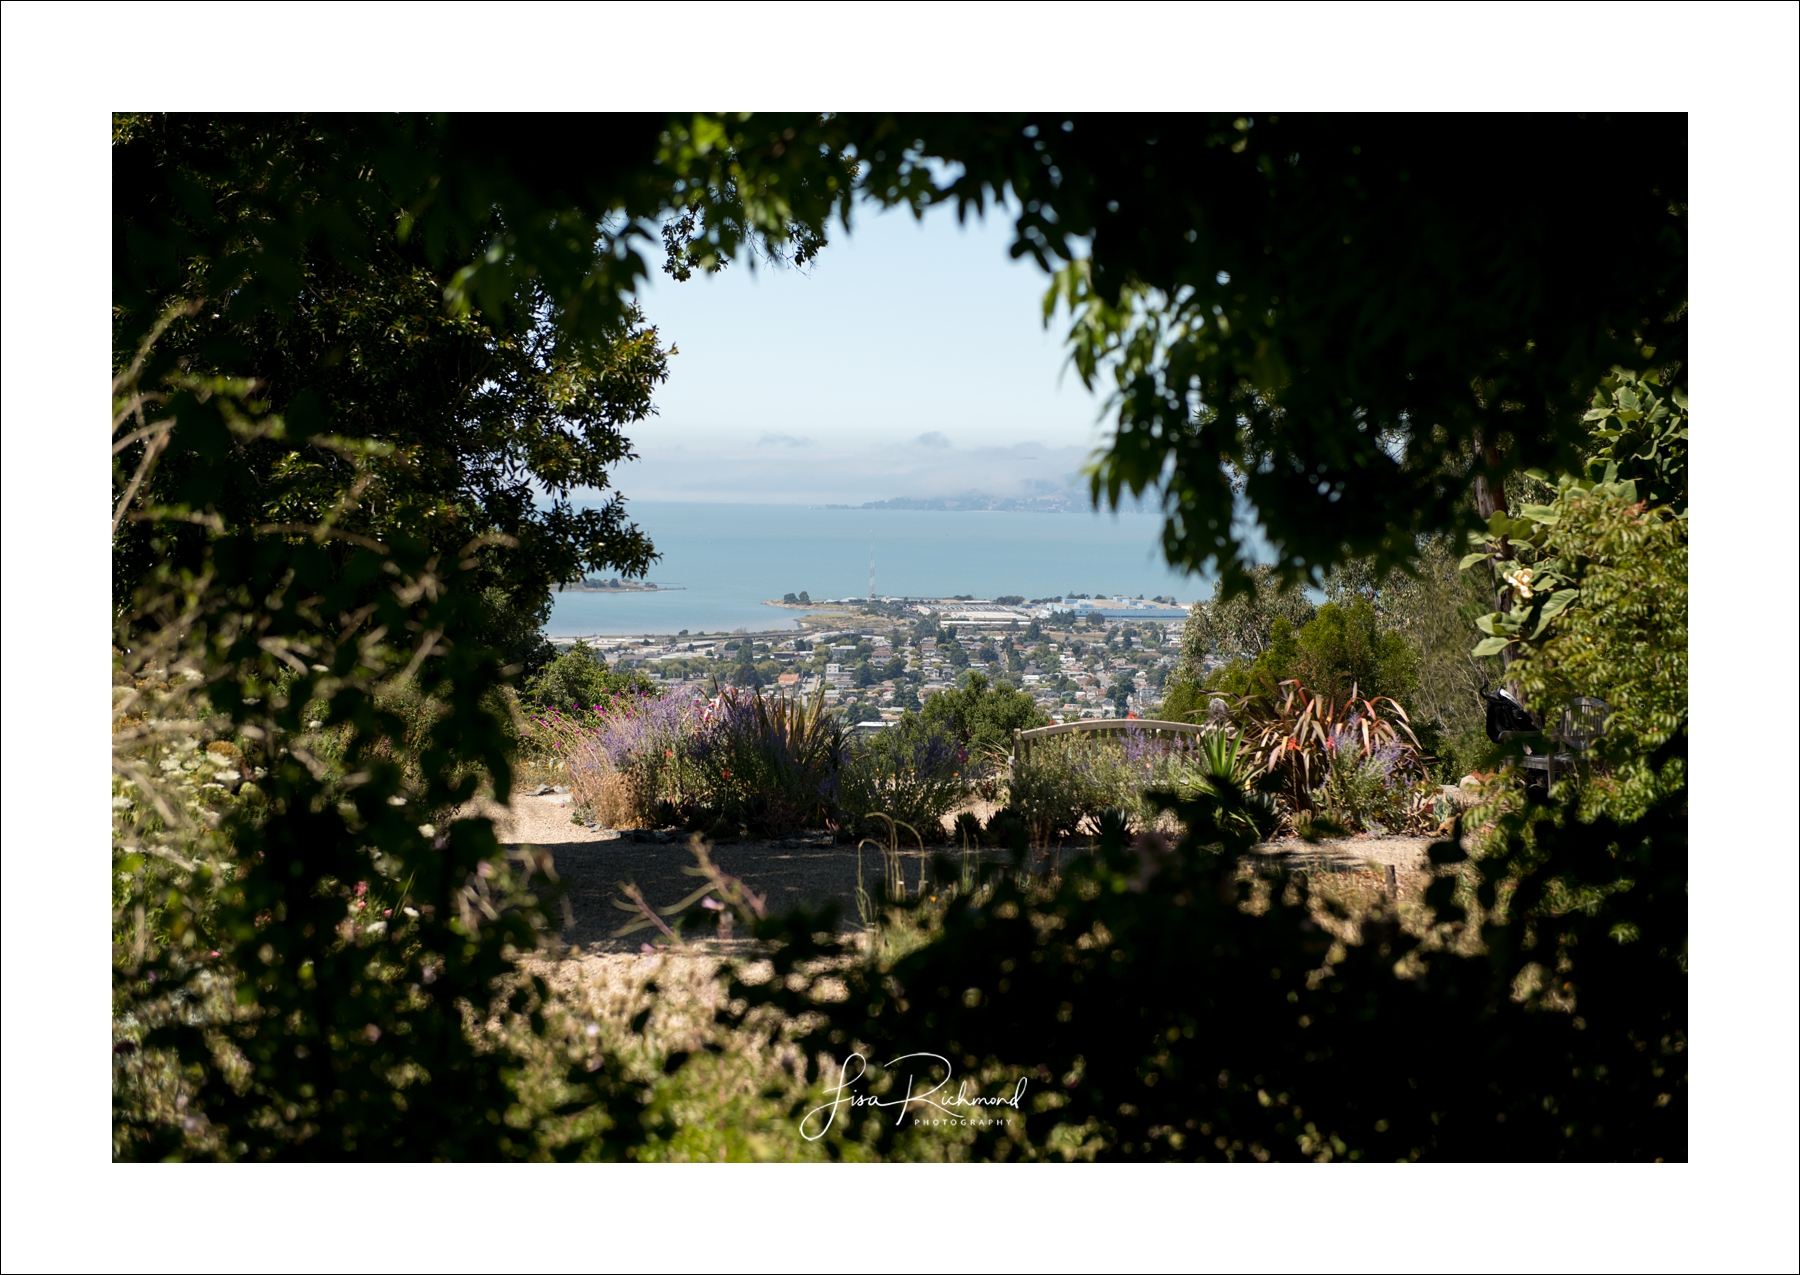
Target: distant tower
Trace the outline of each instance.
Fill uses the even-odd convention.
[[[869,581],[869,591],[868,596],[870,600],[874,600],[876,596],[875,591],[875,546],[872,541],[871,552],[871,561]]]

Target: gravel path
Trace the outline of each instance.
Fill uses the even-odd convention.
[[[699,883],[681,870],[696,863],[682,836],[670,833],[666,841],[587,828],[572,821],[567,795],[517,796],[511,809],[485,803],[479,811],[494,819],[501,842],[549,851],[574,921],[564,926],[561,937],[587,954],[635,952],[647,936],[643,931],[620,940],[609,936],[628,916],[612,904],[624,882],[636,883],[653,906],[664,906],[687,896]],[[860,928],[855,896],[860,872],[856,846],[836,843],[820,832],[770,840],[721,843],[712,848],[713,861],[766,897],[771,911],[837,902],[841,930]],[[1253,855],[1315,872],[1383,875],[1391,865],[1401,889],[1409,894],[1425,885],[1429,838],[1356,837],[1311,844],[1293,840],[1257,846]],[[931,858],[947,848],[922,853],[915,847],[901,852],[902,870],[910,886],[928,877]],[[860,867],[862,886],[873,894],[883,872],[879,853],[863,849]],[[989,850],[982,857],[1007,860],[1005,852]]]
[[[667,841],[641,839],[573,824],[566,796],[518,796],[510,810],[488,804],[480,811],[495,819],[499,839],[510,845],[527,844],[550,853],[575,921],[562,930],[563,939],[589,952],[636,951],[648,934],[640,932],[625,939],[610,939],[610,932],[628,920],[626,913],[612,906],[624,882],[636,883],[653,906],[672,904],[695,890],[699,881],[681,870],[696,864],[683,836],[669,833]],[[835,843],[822,832],[769,840],[720,843],[710,848],[714,863],[766,897],[771,912],[837,902],[840,930],[860,928],[855,899],[860,864],[856,845]],[[909,885],[917,885],[942,846],[923,854],[915,847],[901,852],[902,871]],[[883,873],[880,854],[866,847],[861,853],[861,881],[873,895]]]
[[[1436,839],[1429,837],[1378,837],[1356,836],[1327,840],[1312,844],[1296,839],[1261,844],[1253,849],[1255,854],[1276,859],[1287,864],[1302,864],[1324,868],[1337,864],[1392,866],[1401,871],[1423,871],[1429,864],[1427,848]]]

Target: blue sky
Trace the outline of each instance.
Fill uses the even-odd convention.
[[[806,271],[735,264],[716,276],[680,283],[657,273],[640,298],[646,317],[677,350],[669,380],[655,395],[659,415],[631,433],[641,459],[619,468],[614,479],[628,497],[651,500],[781,503],[857,503],[899,496],[949,495],[973,491],[1011,496],[1064,488],[1101,439],[1100,403],[1065,366],[1060,319],[1046,329],[1039,316],[1048,278],[1033,262],[1010,259],[1011,221],[1004,213],[960,226],[952,209],[939,208],[919,223],[906,212],[858,215],[848,235],[841,228]]]

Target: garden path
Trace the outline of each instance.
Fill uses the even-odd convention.
[[[694,890],[698,881],[681,870],[695,864],[683,837],[671,834],[666,842],[636,838],[573,823],[567,795],[516,796],[511,807],[479,802],[478,811],[494,819],[500,840],[510,846],[529,845],[548,852],[564,888],[573,924],[564,923],[561,938],[587,952],[633,953],[650,934],[643,931],[621,940],[609,937],[628,915],[611,905],[623,882],[636,882],[653,906],[671,904]],[[836,843],[825,833],[804,833],[782,838],[722,843],[711,848],[715,863],[766,897],[771,911],[836,902],[840,931],[860,928],[855,898],[859,877],[858,851],[854,845]],[[1428,880],[1427,837],[1352,837],[1310,844],[1295,840],[1261,844],[1251,853],[1312,871],[1370,877],[1378,883],[1391,865],[1402,897],[1422,891]],[[928,874],[931,857],[946,850],[938,846],[922,854],[916,847],[900,852],[907,883],[916,884]],[[872,894],[882,871],[878,853],[862,850],[859,879]],[[986,851],[983,855],[1005,861],[1004,851]]]
[[[635,882],[653,906],[670,904],[688,895],[699,883],[681,870],[696,864],[683,836],[671,834],[666,842],[639,839],[572,823],[567,795],[518,796],[510,809],[485,802],[479,811],[495,819],[497,835],[509,846],[528,845],[550,852],[555,870],[565,888],[574,924],[565,924],[561,938],[590,951],[635,951],[650,934],[643,931],[621,940],[610,939],[610,932],[629,918],[612,904],[623,882]],[[825,833],[803,833],[775,839],[719,843],[710,848],[714,862],[725,872],[740,877],[765,898],[772,913],[803,904],[814,907],[837,902],[840,930],[860,929],[855,900],[860,862],[856,846],[836,843]],[[900,853],[906,880],[916,885],[941,847],[924,854],[915,847]],[[880,854],[864,848],[860,864],[861,882],[872,892],[881,879]]]

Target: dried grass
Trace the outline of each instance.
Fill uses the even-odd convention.
[[[584,806],[603,827],[628,828],[644,826],[650,821],[650,798],[646,786],[635,774],[605,766],[570,767],[571,793],[577,805]]]

